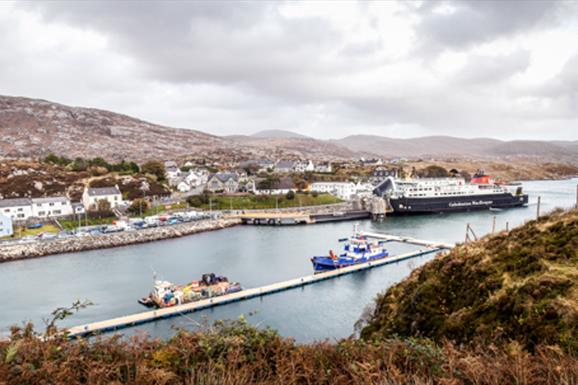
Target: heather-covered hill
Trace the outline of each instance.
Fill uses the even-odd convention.
[[[477,242],[459,246],[446,255],[436,257],[433,261],[412,273],[410,277],[378,297],[376,308],[361,336],[366,339],[385,338],[395,335],[405,337],[427,337],[439,341],[446,339],[459,343],[483,342],[504,343],[515,341],[531,351],[538,345],[558,345],[569,351],[578,351],[578,210],[567,212],[557,212],[530,222],[510,232],[489,236]]]

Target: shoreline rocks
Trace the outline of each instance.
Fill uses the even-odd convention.
[[[75,237],[22,244],[5,245],[0,247],[0,263],[59,254],[118,247],[180,237],[203,232],[223,229],[241,224],[240,219],[215,219],[147,229],[91,236],[81,238]]]

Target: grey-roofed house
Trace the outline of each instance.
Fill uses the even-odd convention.
[[[117,185],[112,187],[108,187],[94,188],[91,187],[85,188],[83,195],[82,200],[85,210],[89,211],[98,209],[98,202],[103,200],[108,202],[111,208],[117,207],[122,204],[122,195]]]
[[[275,171],[276,171],[280,173],[290,173],[294,171],[295,163],[294,161],[288,160],[280,160],[276,163],[275,167]]]
[[[232,193],[237,192],[239,185],[239,179],[237,174],[233,173],[216,173],[210,175],[206,185],[206,189],[211,192],[217,192]]]
[[[14,220],[20,221],[21,220],[25,220],[33,216],[32,206],[32,202],[30,198],[15,198],[11,199],[4,199],[0,200],[0,213]]]
[[[67,216],[72,215],[73,211],[71,203],[67,196],[59,196],[58,197],[54,197],[32,198],[32,212],[35,217],[42,218],[52,217]]]
[[[280,180],[275,182],[271,184],[271,186],[264,187],[261,182],[265,180],[264,178],[258,179],[256,182],[256,194],[261,195],[267,195],[286,194],[290,191],[296,192],[296,187],[292,179],[288,177],[280,178]]]

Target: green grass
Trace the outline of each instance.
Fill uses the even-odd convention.
[[[234,196],[210,195],[213,210],[231,210],[259,209],[284,208],[306,206],[323,205],[341,203],[341,200],[329,194],[320,194],[315,197],[310,194],[297,193],[292,200],[287,199],[285,195],[252,195]],[[200,208],[209,209],[211,204],[205,203],[200,206]]]
[[[152,207],[144,211],[143,216],[152,216],[161,214],[174,210],[190,208],[187,202],[186,201],[184,202],[180,202],[175,204],[165,205],[161,205],[156,207]],[[135,215],[130,215],[135,217],[139,217],[138,213]]]
[[[110,224],[118,218],[114,217],[94,218],[89,218],[81,217],[81,226],[87,226],[106,225]],[[79,220],[58,220],[65,230],[71,230],[75,229],[79,227]]]
[[[60,230],[54,225],[50,224],[46,224],[42,227],[37,229],[29,229],[24,226],[18,226],[14,228],[14,234],[10,237],[4,237],[1,239],[20,238],[30,236],[35,236],[41,233],[58,233]]]

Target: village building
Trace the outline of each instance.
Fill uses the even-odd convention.
[[[69,216],[73,214],[73,209],[70,200],[65,196],[61,196],[59,197],[52,197],[36,198],[32,198],[31,202],[32,206],[32,216],[39,218],[45,218],[54,217]]]
[[[398,168],[397,168],[376,167],[372,172],[371,177],[376,178],[381,178],[392,177],[397,178],[398,176]]]
[[[165,168],[165,174],[166,178],[169,182],[175,179],[180,177],[182,173],[180,169],[178,167],[174,166],[175,167],[171,167]]]
[[[327,162],[328,163],[319,163],[315,165],[315,167],[314,171],[318,173],[331,173],[332,171],[332,167],[331,163]]]
[[[74,214],[77,215],[85,214],[86,211],[82,202],[76,202],[72,203],[72,209]]]
[[[239,179],[236,173],[216,173],[209,176],[206,186],[207,190],[214,193],[217,192],[229,193],[233,193],[237,192],[239,184]]]
[[[290,173],[294,171],[295,163],[294,161],[288,160],[280,160],[276,163],[275,167],[275,171],[276,171],[280,173]]]
[[[312,172],[315,170],[315,166],[313,162],[310,160],[306,160],[308,161],[304,161],[296,162],[294,166],[294,171],[297,172],[303,173],[304,172]]]
[[[7,237],[13,235],[13,226],[12,219],[11,217],[6,215],[0,214],[0,238],[5,237]]]
[[[259,184],[263,179],[257,180],[255,194],[260,195],[273,195],[286,194],[290,191],[296,192],[296,186],[291,178],[285,177],[287,178],[280,178],[280,180],[272,183],[270,187],[263,188],[263,186]]]
[[[311,184],[310,190],[314,192],[323,193],[328,193],[337,197],[344,200],[350,200],[355,196],[357,191],[356,184],[351,182],[315,182]]]
[[[113,187],[91,188],[85,188],[82,198],[82,200],[85,210],[89,211],[98,210],[98,202],[103,200],[108,202],[111,208],[114,208],[122,204],[122,195],[117,185]]]
[[[32,203],[30,198],[16,198],[12,199],[4,199],[0,200],[0,214],[9,217],[14,221],[23,221],[33,216]]]

